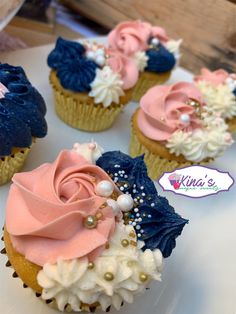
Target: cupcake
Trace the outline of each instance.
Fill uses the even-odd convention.
[[[224,120],[220,115],[208,111],[208,105],[204,103],[203,96],[201,92],[194,83],[179,82],[179,83],[167,86],[156,86],[150,89],[142,98],[140,102],[140,106],[134,114],[132,118],[132,132],[130,146],[130,154],[134,157],[145,153],[145,160],[150,178],[157,179],[165,172],[170,172],[177,168],[181,168],[195,164],[199,164],[203,165],[213,161],[217,157],[221,155],[233,142],[231,135],[228,131],[228,127]]]
[[[29,152],[32,144],[36,138],[41,138],[45,136],[47,132],[47,125],[44,117],[46,112],[46,108],[44,100],[37,90],[31,85],[24,71],[21,67],[16,67],[6,64],[0,64],[0,186],[10,180],[14,173],[20,171]]]
[[[200,90],[202,94],[207,105],[207,109],[211,112],[218,114],[225,119],[228,126],[230,132],[236,132],[236,74],[232,73],[231,74],[226,71],[222,69],[217,70],[212,72],[204,67],[201,71],[200,75],[196,76],[194,79],[197,86]]]
[[[48,64],[51,68],[50,79],[52,85],[55,98],[55,108],[58,115],[63,121],[72,127],[87,131],[100,131],[111,127],[116,118],[124,107],[131,99],[133,87],[136,83],[138,79],[138,69],[134,61],[125,55],[102,46],[95,43],[80,43],[69,41],[59,38],[54,49],[48,56]]]
[[[138,101],[146,93],[149,88],[167,81],[170,76],[171,72],[180,56],[179,50],[182,40],[176,40],[170,39],[163,28],[157,26],[153,26],[148,23],[139,21],[120,22],[108,35],[108,42],[110,47],[123,53],[132,58],[136,63],[140,72],[139,80],[134,89],[133,100]]]
[[[118,311],[124,302],[132,303],[135,296],[145,291],[152,280],[160,280],[161,274],[162,258],[169,257],[176,244],[176,238],[180,235],[187,220],[180,217],[163,197],[159,196],[152,181],[147,175],[147,171],[142,157],[132,158],[118,151],[104,153],[95,142],[87,144],[75,144],[73,150],[63,150],[52,164],[47,163],[32,171],[14,175],[7,203],[4,236],[5,247],[1,252],[7,254],[9,260],[6,265],[14,268],[13,277],[19,277],[23,282],[24,287],[29,287],[34,290],[37,296],[61,311],[95,311],[98,307],[107,312],[113,305]]]

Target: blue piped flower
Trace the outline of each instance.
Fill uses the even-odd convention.
[[[172,206],[168,203],[167,199],[158,195],[154,184],[147,174],[147,169],[142,156],[133,158],[119,151],[105,152],[97,161],[97,165],[105,170],[111,177],[115,183],[123,193],[129,193],[134,200],[134,206],[129,215],[129,222],[135,229],[139,240],[144,241],[145,245],[143,249],[160,249],[164,257],[168,257],[171,253],[176,244],[176,239],[181,233],[184,226],[188,221],[184,219],[175,212]]]
[[[31,145],[32,141],[32,137],[36,137],[40,138],[45,136],[47,132],[47,126],[45,118],[46,108],[45,102],[40,94],[29,82],[24,71],[21,67],[16,67],[6,64],[0,64],[0,82],[6,86],[9,91],[5,95],[5,97],[0,99],[0,156],[10,155],[12,147],[27,147]]]
[[[173,69],[175,65],[176,61],[174,55],[167,50],[162,44],[159,44],[156,48],[152,48],[146,51],[146,54],[148,57],[147,67],[144,69],[147,71],[159,73],[162,73],[167,72]]]
[[[61,65],[57,72],[57,75],[60,80],[62,86],[67,89],[78,92],[87,92],[91,90],[90,84],[94,79],[96,75],[96,70],[99,66],[93,61],[89,60],[85,58],[80,58],[82,59],[77,59],[76,61]]]
[[[60,66],[68,62],[72,62],[80,58],[81,58],[85,51],[85,50],[84,46],[79,43],[72,41],[66,40],[60,37],[57,40],[56,45],[54,49],[49,55],[47,61],[49,66],[53,69],[57,70],[61,67]]]

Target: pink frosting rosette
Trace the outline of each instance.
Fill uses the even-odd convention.
[[[88,162],[83,156],[78,154],[74,151],[62,151],[56,160],[51,164],[47,163],[36,169],[30,172],[16,174],[13,178],[13,183],[10,189],[6,213],[6,228],[10,235],[13,246],[18,252],[24,255],[26,259],[38,265],[42,266],[46,263],[55,263],[59,257],[65,260],[77,258],[87,257],[92,261],[100,254],[108,240],[113,233],[115,228],[115,217],[111,207],[106,204],[107,198],[96,195],[95,190],[97,183],[103,180],[108,180],[114,185],[114,189],[117,189],[108,175],[100,168]],[[100,213],[99,219],[95,228],[91,229],[87,228],[84,222],[89,215],[95,216]]]
[[[194,106],[188,104],[191,100],[195,101],[202,106],[203,104],[201,94],[194,84],[183,82],[182,82],[168,86],[156,86],[148,90],[148,92],[141,98],[140,105],[140,109],[137,122],[140,129],[144,135],[151,139],[159,141],[166,141],[177,130],[191,131],[201,127],[201,122],[197,116]]]
[[[211,71],[206,68],[202,68],[200,74],[201,75],[196,76],[194,79],[195,82],[201,81],[205,81],[210,83],[215,86],[220,85],[218,84],[223,84],[229,75],[230,74],[226,71],[222,69],[217,70],[215,71]]]
[[[137,66],[133,60],[127,56],[123,54],[118,51],[113,51],[115,50],[108,49],[107,52],[106,52],[108,56],[107,63],[115,73],[119,73],[124,84],[123,85],[124,90],[126,90],[132,88],[136,83],[138,79],[139,73],[138,67]]]
[[[110,47],[121,52],[131,56],[138,51],[145,51],[148,47],[148,40],[151,34],[151,24],[139,21],[130,21],[128,22],[121,22],[109,33],[108,38],[108,42]]]
[[[119,23],[108,35],[108,42],[110,47],[123,53],[130,56],[139,51],[144,51],[148,49],[148,40],[153,37],[157,38],[163,43],[167,42],[169,39],[166,32],[163,28],[157,26],[153,26],[149,23],[143,22],[138,20],[134,21],[123,22]]]

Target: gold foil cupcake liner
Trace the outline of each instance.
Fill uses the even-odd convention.
[[[148,150],[148,148],[141,143],[138,138],[133,128],[132,128],[130,145],[129,150],[129,152],[132,157],[136,157],[144,154],[144,160],[148,170],[148,175],[154,180],[158,180],[164,172],[171,172],[178,168],[182,168],[193,165],[204,165],[208,164],[211,160],[203,162],[189,162],[191,161],[182,162],[175,160],[171,160],[167,158],[162,157]]]
[[[120,104],[112,104],[106,108],[101,104],[96,105],[91,97],[90,97],[85,93],[75,93],[66,90],[61,86],[59,81],[54,70],[50,75],[50,80],[53,88],[55,103],[55,109],[58,116],[67,124],[75,128],[87,131],[95,132],[104,130],[110,128],[119,114],[127,103],[131,100],[133,90],[128,90],[124,96],[120,97]]]
[[[6,183],[11,180],[12,176],[17,172],[19,172],[22,168],[31,148],[27,147],[28,148],[14,148],[12,151],[11,155],[5,156],[0,158],[0,185],[2,185]]]
[[[226,120],[226,122],[228,125],[228,131],[232,133],[235,133],[236,131],[236,117],[234,117],[231,119]]]
[[[142,96],[153,86],[162,84],[168,80],[171,74],[171,72],[160,73],[156,73],[144,71],[145,72],[140,73],[140,75],[138,81],[135,86],[133,93],[132,100],[138,102],[139,102]]]

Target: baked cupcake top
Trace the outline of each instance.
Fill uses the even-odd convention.
[[[182,40],[174,40],[169,38],[166,32],[163,28],[157,26],[153,26],[149,23],[143,22],[139,20],[135,21],[120,22],[108,35],[108,43],[111,48],[121,52],[134,59],[140,71],[145,71],[161,73],[167,72],[173,69],[180,56],[179,50]]]
[[[120,52],[105,48],[104,46],[96,43],[84,42],[83,44],[58,38],[55,48],[48,56],[48,64],[52,69],[56,71],[61,84],[64,88],[76,92],[84,92],[94,99],[95,104],[101,103],[106,107],[110,106],[113,103],[119,104],[119,98],[124,95],[125,90],[132,88],[136,83],[138,79],[138,68],[133,60]]]
[[[10,235],[12,244],[16,251],[24,255],[26,259],[41,267],[37,277],[38,282],[42,289],[42,298],[47,299],[55,299],[60,310],[63,310],[66,304],[70,304],[72,310],[79,311],[81,303],[92,304],[98,302],[105,311],[111,304],[119,309],[123,301],[132,302],[134,295],[144,290],[151,279],[160,280],[162,256],[168,257],[171,253],[176,244],[176,239],[181,233],[183,228],[187,221],[179,216],[169,204],[166,199],[158,195],[154,185],[147,175],[147,171],[142,157],[132,158],[118,151],[104,153],[101,147],[94,142],[87,144],[75,144],[73,150],[63,150],[52,164],[44,164],[40,167],[30,172],[16,174],[13,178],[13,183],[10,189],[6,212],[6,229]]]
[[[229,119],[236,117],[236,73],[229,73],[225,70],[221,69],[215,71],[211,71],[205,68],[202,68],[200,74],[194,77],[195,84],[198,87],[202,94],[206,104],[207,110],[219,114],[224,118]]]
[[[150,89],[141,99],[140,104],[140,108],[137,119],[138,126],[142,133],[148,138],[163,143],[169,151],[177,156],[182,155],[189,161],[199,162],[206,159],[217,157],[223,153],[227,147],[231,145],[233,141],[229,132],[227,131],[228,127],[223,118],[217,113],[209,111],[207,103],[205,103],[201,92],[194,83],[179,82],[175,84],[167,86],[156,86]]]
[[[47,125],[44,117],[46,113],[46,108],[44,100],[38,91],[30,83],[24,71],[21,67],[17,67],[6,64],[0,64],[0,156],[5,156],[11,154],[12,147],[26,147],[30,146],[32,142],[32,138],[36,137],[41,138],[45,136],[47,132]]]

